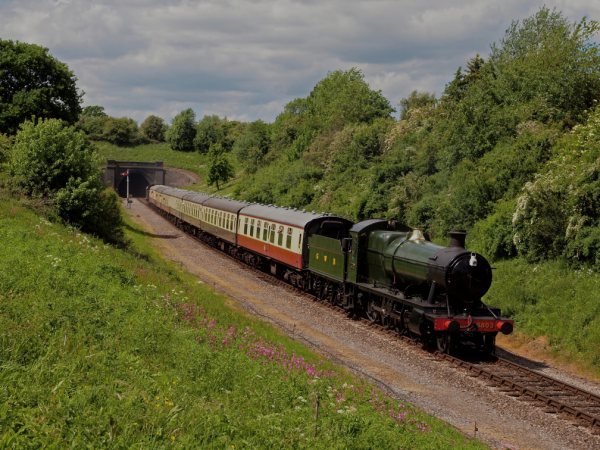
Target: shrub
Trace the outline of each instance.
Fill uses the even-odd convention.
[[[517,205],[513,219],[514,235],[513,239],[516,249],[529,260],[533,261],[560,256],[564,247],[564,234],[567,222],[566,213],[564,207],[566,195],[561,179],[549,172],[534,182],[527,183],[522,194],[517,201]]]
[[[70,179],[80,179],[85,180],[99,176],[98,162],[96,158],[94,149],[84,134],[56,119],[46,119],[36,123],[29,121],[24,123],[16,136],[11,157],[11,171],[17,184],[22,188],[27,195],[40,197],[52,195],[62,188],[66,186]]]
[[[106,115],[96,115],[92,116],[86,115],[82,115],[78,121],[75,125],[78,129],[86,133],[89,138],[93,140],[104,140],[104,128],[105,124],[110,118]]]
[[[8,136],[0,133],[0,164],[1,164],[5,162],[9,159],[9,153],[12,146],[12,139]]]
[[[16,136],[14,147],[11,155],[10,170],[17,185],[29,196],[49,199],[55,206],[57,213],[65,222],[80,228],[84,231],[96,234],[107,241],[117,243],[123,241],[122,221],[115,194],[105,192],[95,150],[83,133],[55,119],[50,119],[37,122],[25,122]]]
[[[122,118],[117,118],[109,117],[104,121],[102,135],[103,139],[114,144],[124,146],[131,145],[139,143],[140,138],[137,124],[133,119],[124,117]]]
[[[515,207],[515,202],[511,200],[498,202],[494,210],[490,215],[476,223],[472,231],[469,236],[469,247],[494,260],[513,256],[517,253],[513,240],[513,230],[512,219]]]
[[[151,141],[163,142],[165,139],[166,124],[165,124],[163,119],[159,117],[154,115],[150,115],[144,120],[140,126],[140,133],[146,138]]]

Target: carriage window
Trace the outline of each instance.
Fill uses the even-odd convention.
[[[286,248],[290,249],[291,248],[292,240],[292,228],[290,228],[288,227],[287,231],[286,244]]]
[[[298,246],[299,250],[301,248],[302,238],[302,233],[300,233],[298,240]]]
[[[269,224],[265,223],[264,226],[263,234],[263,238],[262,239],[266,242],[268,239],[268,230]]]
[[[253,219],[251,219],[250,226],[250,236],[253,236],[254,232],[254,226],[255,220]]]
[[[259,220],[258,219],[257,224],[256,237],[260,239],[261,231],[261,221]]]
[[[278,229],[278,245],[281,246],[283,245],[283,226],[280,225]]]
[[[273,224],[271,224],[270,237],[270,242],[273,243],[274,243],[275,239],[275,225]]]
[[[248,219],[246,216],[244,224],[244,234],[247,235],[248,233]]]

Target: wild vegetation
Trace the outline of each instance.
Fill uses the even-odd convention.
[[[72,228],[51,223],[0,192],[0,239],[3,243],[0,274],[0,447],[96,447],[267,448],[483,448],[480,444],[407,405],[390,400],[377,389],[345,373],[265,325],[225,306],[227,301],[151,251],[144,231],[127,222],[130,249],[117,249]]]
[[[115,192],[105,187],[103,181],[96,150],[83,133],[57,119],[44,119],[36,123],[28,121],[22,124],[10,151],[8,166],[11,188],[15,192],[36,200],[66,222],[86,232],[94,234],[111,243],[122,244],[124,239],[121,216]]]

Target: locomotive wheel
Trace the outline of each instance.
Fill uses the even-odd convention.
[[[373,308],[373,303],[374,302],[370,301],[367,303],[367,307],[365,312],[367,317],[371,322],[376,323],[378,322],[379,316],[378,312]]]
[[[497,336],[490,334],[484,334],[483,336],[483,340],[482,351],[487,355],[495,355],[495,337]]]
[[[456,338],[448,333],[440,333],[436,335],[436,342],[437,350],[442,353],[450,354],[454,352],[456,348]]]

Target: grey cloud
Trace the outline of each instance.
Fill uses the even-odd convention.
[[[66,62],[77,75],[87,104],[102,104],[111,115],[129,115],[140,121],[149,114],[157,113],[168,119],[182,109],[192,106],[199,116],[213,113],[246,120],[272,120],[290,99],[308,94],[314,85],[330,71],[355,66],[362,70],[371,86],[380,90],[394,104],[414,89],[427,90],[439,94],[456,69],[476,53],[487,55],[491,43],[500,39],[512,20],[527,17],[545,3],[562,11],[575,21],[584,15],[600,17],[600,7],[581,0],[524,2],[517,0],[464,0],[459,3],[434,0],[415,2],[388,0],[359,1],[355,0],[255,0],[174,1],[140,0],[89,2],[82,0],[0,1],[0,27],[4,37],[46,45],[56,57]]]

